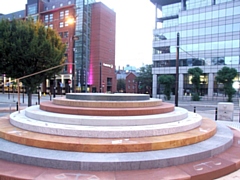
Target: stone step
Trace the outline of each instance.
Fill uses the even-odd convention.
[[[27,146],[0,139],[0,159],[18,163],[49,168],[53,168],[73,170],[102,171],[116,171],[135,170],[150,169],[161,168],[179,165],[206,159],[206,158],[210,158],[227,150],[232,145],[233,139],[233,134],[231,130],[225,126],[218,123],[217,128],[217,133],[212,137],[204,141],[194,144],[176,148],[161,150],[141,152],[119,153],[99,153],[77,152],[54,150],[45,149]],[[200,171],[201,167],[196,169]]]
[[[233,145],[228,149],[222,153],[213,157],[193,162],[171,167],[151,169],[142,170],[124,171],[92,171],[70,170],[47,168],[41,167],[10,162],[4,160],[0,160],[0,179],[5,180],[12,180],[21,179],[36,180],[57,179],[55,178],[61,179],[76,180],[77,178],[81,178],[81,180],[98,179],[117,180],[115,179],[122,180],[130,179],[133,180],[147,180],[145,179],[153,180],[161,178],[162,179],[171,179],[178,180],[189,179],[193,180],[206,179],[232,180],[240,177],[240,144],[238,143],[240,140],[240,132],[236,130],[233,130],[234,134],[234,138]]]
[[[1,127],[0,132],[0,137],[9,141],[14,142],[25,145],[37,147],[42,148],[59,150],[81,152],[102,152],[106,153],[127,152],[136,152],[151,151],[163,149],[166,149],[184,146],[197,143],[205,140],[213,136],[216,132],[216,124],[214,121],[207,119],[203,119],[201,126],[195,129],[180,133],[168,135],[160,136],[149,137],[139,138],[128,138],[123,139],[117,138],[118,139],[110,138],[106,139],[92,138],[85,138],[69,137],[52,135],[44,134],[37,133],[17,128],[11,125],[8,117],[4,118],[0,118]]]
[[[19,112],[15,112],[10,115],[10,122],[15,126],[22,129],[31,131],[36,132],[50,134],[54,135],[69,136],[77,137],[100,138],[125,138],[142,137],[157,136],[177,133],[187,131],[196,128],[200,125],[202,121],[202,117],[197,114],[189,112],[188,117],[180,121],[168,123],[160,124],[149,125],[133,126],[93,126],[73,125],[65,124],[64,122],[60,123],[55,123],[43,121],[35,120],[25,116],[24,111]]]
[[[124,93],[111,93],[113,94],[107,93],[67,93],[66,96],[67,99],[80,100],[105,101],[144,101],[144,100],[148,101],[150,98],[149,94],[142,94]]]
[[[25,115],[29,118],[46,122],[74,125],[95,126],[131,126],[148,125],[161,124],[179,121],[184,119],[188,117],[189,113],[186,109],[178,107],[175,107],[175,110],[172,112],[161,114],[150,115],[140,116],[121,116],[123,117],[117,116],[94,116],[78,115],[62,114],[56,113],[40,110],[38,105],[34,106],[32,106],[25,109]],[[198,118],[198,115],[195,116]]]
[[[53,103],[58,105],[69,106],[83,107],[102,108],[132,108],[147,107],[160,106],[162,102],[162,100],[160,99],[152,99],[141,101],[97,101],[91,100],[93,101],[87,100],[82,100],[68,99],[65,97],[59,97],[53,99]]]
[[[160,114],[174,111],[174,105],[169,103],[163,103],[159,106],[148,107],[128,108],[102,108],[82,107],[76,107],[64,106],[55,104],[51,101],[45,101],[40,103],[40,109],[45,111],[58,113],[65,114],[83,115],[100,116],[134,116],[139,115],[137,116],[144,115]]]

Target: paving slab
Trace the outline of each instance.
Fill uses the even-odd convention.
[[[95,153],[75,152],[55,150],[46,149],[26,146],[14,143],[1,139],[0,140],[0,159],[6,160],[14,162],[43,167],[76,170],[93,170],[100,171],[135,170],[162,168],[192,162],[203,159],[212,157],[225,151],[232,145],[233,137],[232,131],[225,126],[217,125],[218,131],[214,136],[204,141],[191,145],[175,148],[163,150],[140,152],[118,153]]]

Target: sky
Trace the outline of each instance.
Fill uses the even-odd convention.
[[[116,55],[115,60],[116,68],[120,67],[121,69],[128,64],[131,66],[140,67],[147,64],[152,64],[152,30],[154,29],[155,11],[154,5],[148,0],[96,0],[102,2],[112,9],[116,12]],[[27,0],[12,0],[14,1],[6,0],[0,0],[0,13],[6,14],[25,9],[25,5],[27,2]]]

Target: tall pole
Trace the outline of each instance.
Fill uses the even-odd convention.
[[[88,83],[88,75],[89,69],[88,69],[89,53],[89,37],[88,39],[89,35],[89,0],[87,0],[87,8],[86,15],[87,13],[86,18],[86,30],[87,28],[86,35],[86,54],[85,69],[85,93],[87,93]]]
[[[99,78],[100,76],[99,88],[100,94],[102,91],[102,76],[101,78],[102,74],[102,71],[101,73],[102,69],[102,65],[100,61],[100,71]]]
[[[179,80],[179,36],[180,36],[178,32],[177,34],[177,40],[176,55],[176,73],[175,88],[175,106],[178,107],[178,96]]]
[[[77,20],[76,15],[76,10],[74,7],[74,17],[73,28],[72,43],[72,93],[76,92],[75,91],[75,40],[76,34],[75,36],[76,32],[76,18]],[[75,8],[76,6],[76,0],[75,2]]]

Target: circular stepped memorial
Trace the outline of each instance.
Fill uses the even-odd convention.
[[[0,131],[0,142],[2,146],[0,148],[0,159],[20,163],[49,168],[56,168],[70,170],[116,171],[133,170],[150,169],[170,167],[193,162],[216,156],[226,151],[233,144],[233,133],[228,127],[218,124],[210,119],[204,118],[197,114],[164,102],[159,99],[151,99],[148,95],[136,94],[130,94],[70,93],[66,97],[56,98],[51,102],[43,102],[38,106],[29,107],[19,112],[15,112],[11,114],[9,119],[2,120],[2,125]]]

